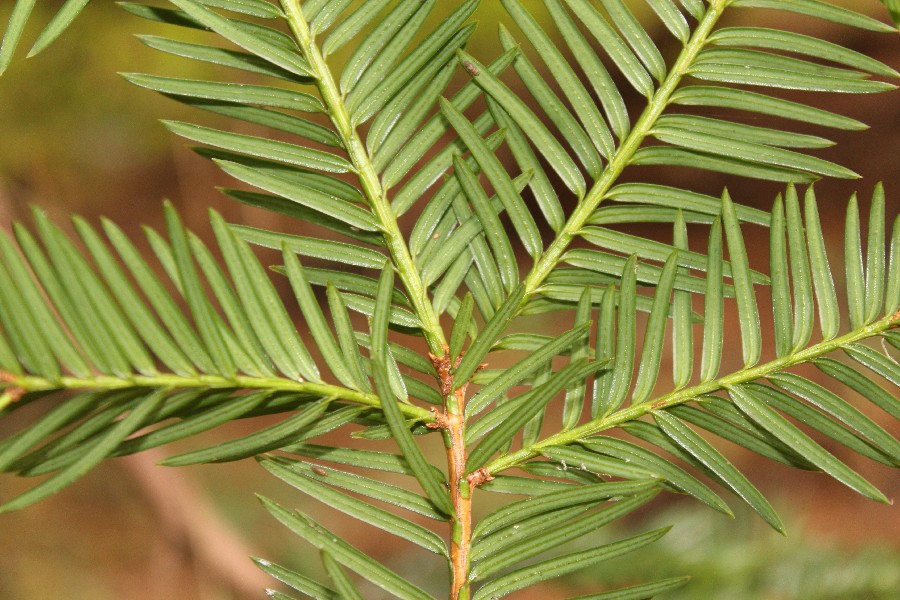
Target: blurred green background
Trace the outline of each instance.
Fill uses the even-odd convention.
[[[140,225],[161,226],[160,200],[171,197],[194,230],[206,235],[206,209],[213,205],[230,220],[261,226],[286,227],[275,218],[226,201],[213,187],[229,184],[227,178],[165,131],[156,118],[216,123],[172,101],[126,83],[116,72],[134,71],[202,78],[222,72],[151,51],[133,37],[134,32],[170,35],[170,29],[134,18],[110,3],[94,3],[60,41],[35,59],[19,58],[0,80],[0,221],[27,220],[30,203],[41,206],[61,222],[71,213],[111,216],[137,239]],[[310,504],[262,473],[253,462],[176,470],[152,469],[156,455],[112,460],[57,497],[16,514],[0,515],[0,600],[103,600],[117,598],[136,600],[263,598],[262,586],[274,584],[256,571],[246,556],[253,553],[297,567],[319,562],[315,552],[274,522],[252,498],[257,491],[293,506]],[[546,598],[593,591],[600,582],[634,583],[648,576],[697,575],[679,598],[884,600],[900,598],[900,517],[895,509],[870,503],[824,478],[775,466],[735,450],[729,453],[787,516],[789,540],[763,528],[753,515],[740,514],[736,523],[690,503],[662,497],[627,524],[641,531],[671,521],[679,524],[656,548],[530,595],[520,593],[516,598]],[[865,197],[878,179],[888,185],[889,214],[900,213],[900,135],[900,92],[873,97],[827,96],[819,104],[870,123],[872,131],[860,133],[827,132],[839,145],[821,154],[866,175],[864,182],[824,182],[817,187],[826,225],[839,241],[846,198],[857,186]],[[795,29],[829,38],[900,68],[896,36],[871,34],[798,18]],[[446,575],[377,536],[363,535],[363,549],[377,553],[405,572],[418,572],[423,579],[440,579]],[[630,176],[685,181],[696,190],[718,195],[727,180],[721,176],[656,168],[634,171]],[[728,186],[738,201],[768,208],[779,186],[731,180]],[[900,492],[897,475],[845,456],[891,498]],[[483,25],[468,49],[479,57],[497,53],[495,28]],[[9,477],[0,478],[0,496],[8,498],[32,484]],[[202,440],[206,444],[260,426],[259,422],[237,424]],[[885,17],[883,8],[875,0],[843,1],[844,5]],[[355,524],[323,512],[328,525],[352,538]],[[62,2],[39,2],[33,19],[44,24]],[[487,24],[500,16],[499,2],[485,1],[477,14]],[[755,13],[756,24],[783,20],[784,14]],[[1,424],[0,437],[27,421]],[[5,19],[13,3],[0,1],[0,19]],[[740,10],[730,24],[751,16]],[[37,28],[27,31],[25,47]],[[816,131],[815,127],[796,127],[797,131]]]

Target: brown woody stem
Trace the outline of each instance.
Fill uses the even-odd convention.
[[[472,530],[471,491],[472,487],[466,476],[466,450],[464,436],[465,421],[464,416],[464,387],[453,394],[452,399],[448,399],[447,428],[447,436],[448,440],[447,453],[451,499],[454,511],[454,519],[451,526],[451,563],[452,577],[451,600],[468,600],[471,591],[468,584],[469,556]]]
[[[451,524],[451,543],[450,550],[452,582],[450,600],[468,600],[470,596],[470,587],[468,583],[469,558],[472,530],[471,505],[471,490],[475,487],[466,474],[465,415],[465,395],[467,384],[454,391],[452,368],[454,364],[449,354],[449,348],[445,348],[442,356],[429,355],[438,375],[439,384],[445,399],[445,413],[436,416],[434,426],[444,430],[448,467],[448,475],[453,513]]]

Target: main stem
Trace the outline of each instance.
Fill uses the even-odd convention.
[[[424,284],[415,266],[397,220],[366,149],[356,130],[341,93],[321,52],[313,39],[308,23],[304,17],[298,0],[281,0],[292,32],[318,78],[317,85],[332,122],[341,139],[358,176],[364,194],[380,225],[385,242],[402,283],[418,317],[436,367],[441,375],[441,384],[445,402],[445,413],[436,416],[432,426],[443,428],[447,454],[450,495],[454,514],[451,521],[451,569],[452,585],[451,600],[470,600],[470,587],[468,583],[469,557],[472,530],[471,507],[471,489],[475,486],[466,477],[465,419],[464,414],[465,386],[454,392],[449,367],[451,359],[448,355],[446,339]]]
[[[472,532],[471,501],[471,490],[480,484],[483,474],[480,470],[470,476],[466,472],[467,457],[465,439],[465,403],[467,383],[454,390],[453,359],[447,353],[443,356],[430,355],[432,362],[437,372],[446,408],[444,413],[437,416],[434,423],[428,426],[443,429],[447,455],[449,488],[453,512],[451,520],[451,546],[450,551],[451,565],[451,591],[450,600],[468,600],[470,596],[469,573],[469,554]]]
[[[468,583],[469,567],[469,551],[471,544],[472,526],[471,503],[471,485],[466,476],[466,449],[464,437],[465,429],[464,404],[465,386],[455,392],[448,402],[446,440],[451,502],[452,501],[454,513],[451,525],[451,600],[468,600],[470,596],[470,587]]]

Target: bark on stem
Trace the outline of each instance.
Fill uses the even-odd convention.
[[[451,587],[450,600],[468,600],[470,596],[470,588],[468,584],[469,558],[472,530],[471,507],[471,490],[474,486],[465,473],[467,456],[465,441],[465,396],[467,384],[455,390],[452,371],[453,362],[449,355],[449,348],[444,348],[444,354],[440,356],[428,354],[437,372],[442,394],[445,402],[445,411],[435,417],[435,423],[427,425],[430,427],[443,429],[447,456],[450,496],[454,514],[451,523],[451,543],[450,547]]]
[[[450,468],[450,498],[453,503],[453,523],[451,527],[450,554],[453,581],[450,596],[451,600],[467,600],[469,596],[469,548],[472,542],[472,500],[469,483],[466,479],[466,447],[463,439],[464,429],[464,420],[462,414],[448,414],[447,419],[447,429],[450,440],[450,446],[447,450],[447,463]]]
[[[451,527],[451,561],[452,577],[451,600],[468,600],[469,596],[468,574],[469,568],[469,551],[471,543],[472,524],[471,513],[471,489],[465,473],[466,463],[466,452],[464,438],[464,403],[462,390],[457,390],[453,401],[457,409],[446,414],[449,443],[447,453],[451,499],[454,510],[454,520]]]

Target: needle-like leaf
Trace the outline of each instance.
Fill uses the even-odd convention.
[[[725,482],[730,488],[747,502],[765,521],[777,531],[784,533],[783,524],[769,503],[744,475],[709,443],[678,419],[662,411],[654,412],[654,418],[659,426],[669,438],[701,462]]]
[[[381,399],[381,407],[391,433],[420,484],[434,505],[447,514],[453,514],[453,509],[441,478],[428,462],[414,439],[401,413],[394,395],[390,390],[388,378],[388,357],[387,332],[394,278],[392,267],[388,266],[382,272],[372,322],[372,356],[374,376],[377,391]]]
[[[585,194],[585,182],[572,160],[557,140],[524,102],[483,65],[470,55],[460,50],[458,54],[464,67],[484,91],[496,100],[510,116],[523,130],[538,150],[547,160],[569,189],[580,198]]]
[[[513,592],[546,580],[561,576],[597,563],[641,548],[661,538],[668,530],[667,527],[594,548],[565,555],[516,570],[494,580],[480,588],[473,596],[473,600],[485,600],[506,596]]]
[[[363,600],[363,598],[338,563],[331,556],[328,552],[323,550],[321,554],[323,564],[330,578],[335,584],[336,589],[341,598],[348,600]]]
[[[0,506],[0,513],[24,508],[59,491],[75,481],[101,462],[123,440],[140,427],[145,419],[156,410],[165,399],[167,391],[161,390],[145,396],[126,417],[120,420],[104,434],[91,443],[77,459],[58,473],[22,494]]]
[[[731,199],[727,193],[723,196],[723,223],[727,242],[734,281],[741,331],[744,365],[752,365],[759,361],[761,353],[761,346],[760,323],[754,288],[749,271],[749,262],[744,241]]]
[[[391,534],[403,538],[434,553],[448,555],[444,541],[435,533],[394,514],[369,504],[301,474],[276,461],[263,459],[260,464],[268,471],[291,486],[341,512]]]
[[[294,415],[275,425],[263,429],[250,435],[206,448],[189,452],[168,458],[159,463],[165,466],[183,466],[195,464],[233,461],[253,456],[285,446],[295,438],[296,433],[320,418],[328,406],[328,399],[311,404]]]
[[[676,274],[678,254],[676,250],[668,259],[662,272],[654,297],[653,306],[651,310],[644,337],[642,352],[637,375],[637,381],[632,398],[633,403],[641,403],[649,397],[658,379],[660,363],[662,355],[666,324],[668,317],[672,291]]]
[[[556,356],[569,352],[575,343],[589,331],[590,323],[583,323],[572,330],[548,341],[534,350],[514,368],[504,370],[502,374],[485,386],[467,402],[467,414],[475,415],[479,413],[493,401],[505,393],[508,389],[532,376],[537,370]]]
[[[273,42],[261,36],[251,34],[245,29],[193,0],[173,0],[174,4],[180,8],[191,17],[233,43],[270,62],[298,75],[312,75],[309,64],[296,50]]]
[[[739,408],[767,430],[791,447],[799,454],[839,481],[870,499],[885,503],[891,503],[878,489],[826,451],[782,416],[742,388],[733,388],[730,392],[732,398]]]
[[[519,284],[507,298],[491,319],[484,327],[471,345],[454,372],[454,380],[457,388],[467,383],[469,379],[475,372],[516,313],[525,293],[524,285]]]
[[[305,514],[298,512],[292,513],[268,499],[260,498],[264,506],[269,512],[293,531],[320,549],[328,551],[338,562],[395,596],[412,600],[433,600],[433,597],[404,579],[367,555],[354,548],[318,524]]]

